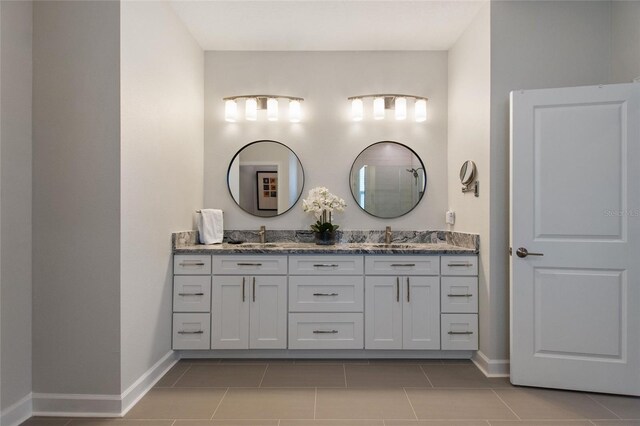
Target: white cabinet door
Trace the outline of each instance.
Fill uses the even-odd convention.
[[[287,345],[287,276],[257,276],[246,278],[251,281],[250,304],[250,349],[286,349]]]
[[[212,280],[212,299],[211,328],[212,332],[211,349],[249,349],[249,287],[246,277],[238,276],[214,276]]]
[[[404,299],[403,308],[403,349],[440,349],[440,277],[411,276],[401,278],[404,282],[402,298]]]
[[[365,282],[365,349],[402,349],[402,289],[403,285],[401,277],[381,276],[366,277]]]

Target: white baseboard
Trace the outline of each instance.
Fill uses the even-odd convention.
[[[123,416],[167,373],[179,360],[178,352],[170,351],[140,377],[127,389],[121,395],[121,408],[120,415]]]
[[[488,377],[509,377],[510,373],[510,359],[490,359],[480,351],[477,351],[471,358],[472,362]]]
[[[15,403],[8,407],[0,413],[0,424],[3,426],[17,426],[32,416],[32,394],[29,393]]]
[[[140,377],[127,389],[121,395],[89,394],[69,394],[33,393],[30,402],[32,409],[32,415],[37,416],[70,417],[122,417],[133,407],[178,360],[177,352],[170,351]]]

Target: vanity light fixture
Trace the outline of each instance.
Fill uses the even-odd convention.
[[[238,121],[238,100],[244,100],[245,121],[258,121],[258,112],[262,110],[266,110],[266,117],[268,121],[278,121],[279,117],[279,99],[285,99],[289,101],[289,122],[300,122],[302,113],[301,108],[301,103],[304,99],[303,98],[279,95],[242,95],[238,96],[226,97],[222,99],[225,103],[225,121],[230,122],[234,122]]]
[[[408,116],[408,99],[414,99],[414,118],[415,122],[422,122],[426,121],[427,112],[426,105],[428,98],[414,95],[392,94],[374,94],[370,95],[364,95],[354,96],[347,98],[351,103],[352,120],[357,121],[361,121],[364,116],[364,106],[363,99],[373,98],[373,119],[382,121],[385,117],[385,110],[394,110],[394,116],[397,121],[406,120]]]

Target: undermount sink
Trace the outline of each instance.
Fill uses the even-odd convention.
[[[397,243],[386,244],[382,243],[363,243],[362,246],[366,248],[366,247],[373,248],[383,248],[396,249],[411,248],[415,248],[417,244],[413,244],[403,243],[405,244]]]
[[[272,243],[242,243],[237,245],[237,247],[242,248],[273,248],[278,247],[278,244]]]

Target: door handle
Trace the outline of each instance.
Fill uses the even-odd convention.
[[[245,302],[245,277],[243,277],[242,280],[242,302]]]
[[[252,286],[252,297],[254,303],[256,300],[256,279],[257,278],[253,277]]]
[[[410,303],[410,279],[411,278],[407,277],[407,302]]]
[[[525,258],[528,256],[545,256],[543,255],[545,254],[541,253],[528,252],[527,248],[521,247],[516,250],[516,255],[521,258]]]
[[[400,302],[400,279],[398,276],[396,279],[396,301],[399,302]]]

